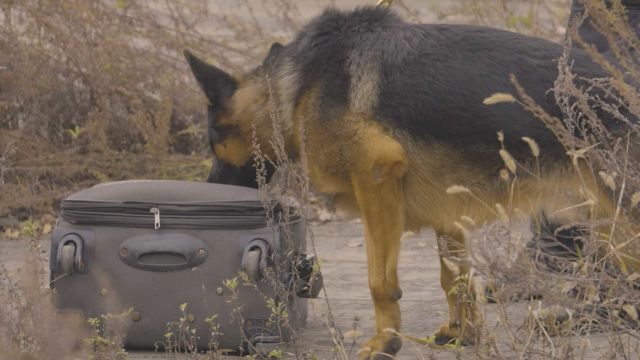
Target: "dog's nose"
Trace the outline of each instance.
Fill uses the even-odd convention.
[[[224,174],[225,170],[225,166],[214,158],[213,162],[207,182],[212,183],[225,183],[223,182],[222,181],[222,175]]]

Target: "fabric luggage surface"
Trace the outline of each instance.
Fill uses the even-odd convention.
[[[227,185],[177,181],[143,180],[100,184],[72,195],[62,201],[60,217],[52,237],[50,262],[52,286],[59,311],[79,311],[86,317],[125,313],[125,345],[129,348],[152,348],[166,340],[165,334],[175,331],[170,323],[186,318],[186,326],[196,331],[198,347],[205,351],[215,339],[222,348],[268,351],[270,347],[288,339],[294,330],[303,326],[306,318],[306,299],[296,296],[311,297],[307,283],[312,277],[313,259],[305,256],[304,226],[298,217],[285,215],[277,206],[272,206],[275,221],[267,221],[263,203],[275,205],[273,201],[263,199],[257,189]],[[239,280],[236,300],[230,301],[234,291],[225,285],[225,280],[238,277],[240,269],[247,275],[245,280]],[[271,301],[276,304],[286,302],[287,315],[278,316]],[[212,337],[212,325],[218,325],[220,336]],[[180,304],[186,304],[185,313],[181,313]],[[206,320],[215,315],[213,324]]]

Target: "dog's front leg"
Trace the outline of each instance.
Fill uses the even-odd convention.
[[[356,200],[360,209],[365,227],[365,241],[368,265],[368,280],[371,294],[375,309],[376,321],[376,335],[363,346],[359,353],[361,359],[389,359],[398,352],[401,346],[401,341],[395,332],[399,330],[401,321],[398,301],[401,297],[402,293],[398,283],[397,269],[401,235],[404,227],[404,214],[401,177],[404,170],[404,162],[393,160],[385,161],[379,160],[373,162],[372,166],[352,175],[352,183]]]

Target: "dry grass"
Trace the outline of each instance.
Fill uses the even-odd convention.
[[[177,154],[202,154],[189,160],[193,166],[205,158],[206,145],[201,100],[187,76],[180,52],[184,46],[215,51],[203,36],[194,29],[208,14],[201,10],[203,2],[166,3],[164,8],[159,4],[141,4],[125,1],[111,2],[59,1],[1,1],[0,6],[0,63],[4,68],[0,74],[3,85],[0,89],[0,148],[7,150],[0,166],[3,177],[0,216],[12,215],[21,219],[53,211],[52,202],[74,189],[105,180],[163,175],[150,164]],[[145,160],[150,162],[148,166],[138,165]],[[133,161],[116,161],[119,157]]]
[[[0,263],[0,297],[3,305],[0,309],[0,342],[0,359],[60,359],[82,354],[86,349],[82,342],[84,332],[81,321],[73,316],[56,315],[55,309],[50,294],[42,289],[42,284],[45,274],[43,267],[42,250],[37,242],[32,239],[30,249],[22,263],[22,269],[18,276],[11,274],[5,266]]]
[[[530,251],[524,247],[523,232],[513,227],[512,216],[484,230],[474,238],[473,261],[477,268],[501,287],[496,292],[499,326],[484,328],[486,335],[498,331],[507,333],[509,340],[501,346],[488,341],[488,350],[482,349],[483,354],[503,358],[504,350],[531,358],[581,358],[588,355],[606,358],[632,358],[638,351],[640,332],[638,313],[640,306],[640,271],[637,267],[640,246],[637,236],[638,149],[639,94],[634,84],[639,84],[638,39],[626,23],[619,1],[615,1],[609,10],[600,1],[586,0],[585,5],[591,17],[586,19],[605,35],[611,45],[611,56],[604,56],[580,38],[576,29],[584,19],[574,19],[568,31],[570,36],[565,43],[565,53],[558,63],[559,76],[552,90],[564,116],[561,120],[551,116],[537,106],[513,77],[519,101],[550,128],[567,150],[567,164],[573,164],[574,175],[586,183],[579,191],[584,196],[573,205],[592,207],[592,217],[579,223],[565,224],[590,230],[580,238],[585,245],[576,259],[558,258],[535,261],[526,254]],[[583,79],[571,72],[571,51],[573,42],[584,48],[609,73],[607,78]],[[585,185],[594,178],[606,189],[615,207],[615,212],[605,219],[595,213],[595,202]],[[509,299],[531,293],[545,295],[541,300],[528,303],[525,317],[514,326],[508,310],[521,306],[509,303]],[[599,345],[593,342],[596,338],[579,336],[600,332]],[[569,316],[562,322],[556,320]]]
[[[0,217],[33,218],[21,229],[35,236],[47,228],[39,218],[56,207],[58,199],[71,192],[102,181],[136,178],[204,179],[209,166],[204,118],[204,104],[180,54],[183,48],[190,48],[229,70],[243,70],[258,62],[271,41],[284,41],[303,24],[297,3],[286,0],[267,0],[260,9],[242,1],[247,18],[219,15],[203,1],[66,1],[0,1]],[[486,322],[482,342],[473,350],[479,358],[581,358],[591,353],[603,358],[632,358],[639,350],[629,339],[640,339],[635,309],[639,308],[638,275],[615,266],[616,247],[602,255],[599,235],[586,239],[585,251],[578,262],[561,262],[563,273],[543,267],[527,258],[522,236],[506,212],[503,221],[473,234],[473,260],[477,268],[501,287],[494,293],[497,324]],[[548,121],[569,150],[591,149],[580,156],[594,171],[584,175],[604,178],[618,204],[616,217],[585,224],[592,229],[608,229],[605,235],[619,234],[620,243],[638,247],[636,235],[627,236],[625,219],[637,219],[638,166],[633,145],[637,140],[637,120],[640,115],[640,96],[635,85],[639,83],[638,40],[626,26],[619,8],[604,9],[598,0],[586,1],[597,27],[608,34],[616,62],[598,55],[569,28],[574,43],[586,48],[599,63],[612,74],[610,79],[592,79],[588,88],[575,86],[568,53],[559,63],[560,76],[553,90],[566,118],[552,119],[538,111],[541,121]],[[39,252],[35,245],[24,265],[39,270],[15,276],[0,265],[0,324],[0,358],[59,359],[72,356],[123,357],[117,334],[103,338],[104,330],[86,334],[77,321],[56,316],[47,291],[43,292]],[[451,7],[439,7],[440,20],[484,24],[560,40],[564,34],[569,0],[518,2],[502,0],[464,0]],[[306,211],[310,196],[305,166],[292,163],[287,157],[277,131],[273,131],[277,159],[265,159],[256,147],[256,162],[273,161],[283,175],[271,192],[282,202]],[[535,314],[539,306],[559,306],[572,311],[572,321],[558,328],[568,337],[550,337],[553,327],[539,325],[550,318]],[[337,358],[347,359],[352,351],[329,315],[327,336],[334,342]],[[614,133],[603,133],[602,112],[593,112],[594,104],[626,127]],[[444,350],[419,343],[420,356],[437,358],[439,350],[461,355],[455,346]],[[543,301],[510,303],[514,296],[533,292],[545,293]],[[396,5],[408,19],[420,20],[420,13],[397,0]],[[585,136],[577,140],[566,134],[566,127],[583,126]],[[590,338],[577,336],[595,329],[604,334],[596,347]],[[293,357],[308,357],[301,332]],[[68,333],[65,342],[50,336],[56,326]],[[512,97],[534,110],[523,90]],[[278,28],[267,27],[257,14],[262,11]],[[280,128],[275,111],[272,117],[274,130]],[[212,26],[225,29],[212,37]],[[185,344],[173,344],[174,351]],[[488,253],[481,249],[500,249]]]

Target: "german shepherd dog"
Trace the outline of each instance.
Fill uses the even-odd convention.
[[[576,194],[566,190],[581,188],[578,177],[569,175],[566,151],[549,128],[516,103],[506,102],[487,107],[482,101],[495,92],[514,92],[508,75],[513,73],[534,100],[550,114],[563,118],[550,90],[558,73],[555,60],[562,55],[562,46],[544,40],[490,28],[458,25],[418,25],[405,22],[389,8],[365,7],[346,12],[330,9],[308,23],[288,45],[273,44],[263,63],[245,75],[232,76],[184,51],[189,64],[209,103],[210,144],[217,157],[209,181],[256,187],[256,171],[253,165],[252,135],[267,155],[271,154],[272,118],[275,107],[282,123],[286,149],[291,159],[304,160],[314,190],[334,195],[337,203],[357,210],[364,222],[368,268],[368,282],[375,309],[377,333],[362,348],[359,355],[365,360],[398,353],[402,343],[396,334],[402,323],[398,301],[402,295],[396,274],[402,231],[431,227],[437,232],[441,266],[441,282],[449,307],[449,318],[436,333],[436,340],[474,342],[478,317],[474,305],[461,300],[469,294],[451,289],[470,272],[467,263],[452,260],[466,258],[464,233],[453,223],[465,215],[480,223],[492,221],[497,214],[482,203],[510,202],[525,212],[554,211],[575,203]],[[539,146],[543,181],[523,177],[519,191],[511,196],[498,175],[505,166],[497,152],[504,147],[520,165],[531,161],[531,150],[521,137],[533,138]],[[574,72],[586,77],[604,76],[584,52],[576,50],[572,54]],[[599,215],[610,214],[614,206],[596,182],[587,184],[599,200]],[[474,199],[466,193],[446,194],[455,183],[464,186],[478,198]],[[505,136],[501,142],[496,139],[500,130]]]

